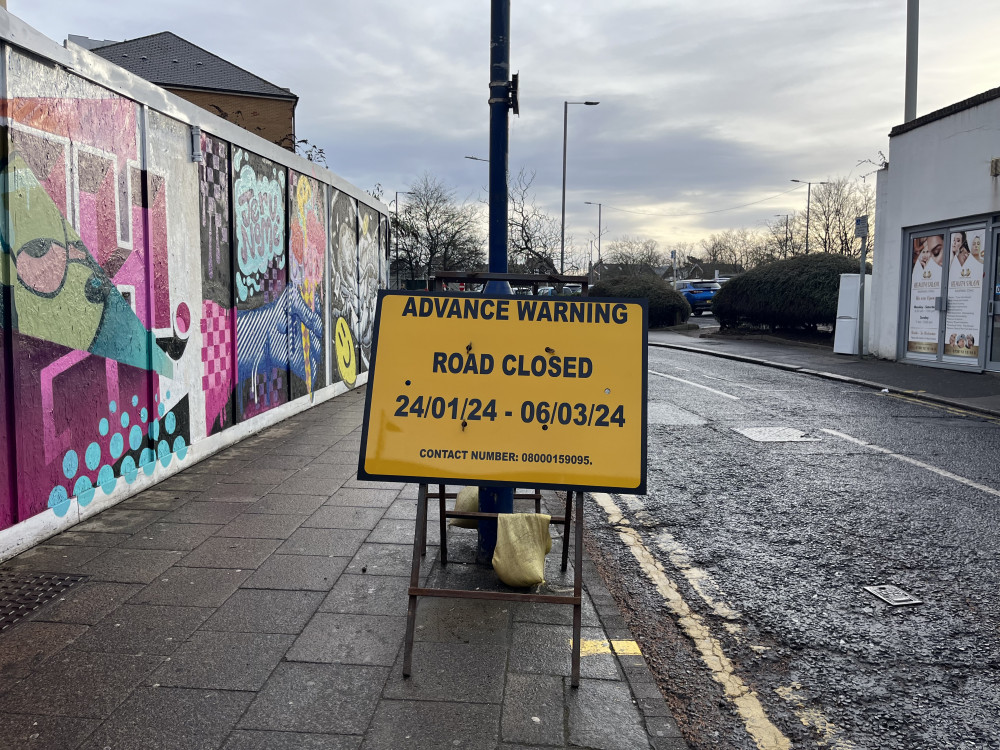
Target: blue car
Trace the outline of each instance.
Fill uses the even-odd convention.
[[[700,316],[703,312],[711,310],[712,301],[716,293],[722,287],[719,282],[712,280],[689,279],[675,282],[675,289],[683,294],[691,306],[693,316]]]

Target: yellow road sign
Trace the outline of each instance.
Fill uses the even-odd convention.
[[[382,291],[379,295],[372,369],[369,376],[359,472],[360,478],[493,483],[515,486],[610,490],[629,493],[645,492],[646,441],[647,311],[645,300],[569,297],[515,297],[395,292]]]

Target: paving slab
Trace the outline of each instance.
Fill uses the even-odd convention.
[[[384,507],[376,507],[340,506],[321,506],[301,525],[305,527],[372,530],[385,513]]]
[[[387,699],[499,704],[504,700],[505,673],[508,650],[505,644],[479,644],[416,642],[413,649],[411,677],[405,679],[402,674],[403,654],[401,650],[383,695]]]
[[[319,606],[324,596],[323,592],[305,591],[286,591],[262,589],[239,589],[200,627],[205,631],[299,634],[303,630]]]
[[[223,527],[219,524],[189,523],[170,523],[161,521],[150,524],[121,544],[121,548],[176,550],[191,550],[195,548]]]
[[[353,557],[370,533],[367,529],[313,528],[298,528],[278,549],[279,554],[320,555],[343,557]]]
[[[125,583],[150,583],[184,556],[184,552],[167,550],[152,550],[113,548],[107,550],[78,569],[82,574],[90,576],[92,580]]]
[[[459,747],[465,750],[495,750],[499,737],[500,709],[499,705],[382,700],[363,744],[364,750],[398,750],[402,748],[444,748]]]
[[[32,675],[20,681],[3,695],[4,713],[33,714],[43,710],[46,715],[86,718],[106,718],[162,661],[162,657],[99,653],[65,649],[42,670],[35,670]]]
[[[73,573],[90,561],[100,556],[108,550],[105,546],[97,546],[40,544],[5,562],[5,568],[12,570],[31,571],[57,573]]]
[[[341,575],[337,582],[319,607],[319,611],[353,614],[394,615],[403,616],[407,613],[409,577],[355,575],[346,573]]]
[[[338,557],[275,554],[268,558],[242,585],[246,588],[277,589],[315,591],[329,591],[332,587],[351,559]]]
[[[329,499],[327,495],[288,495],[273,493],[264,496],[246,509],[246,513],[281,514],[312,514]]]
[[[238,569],[257,569],[283,542],[279,539],[235,538],[231,537],[214,537],[206,540],[182,559],[179,564],[186,567],[225,568]]]
[[[19,680],[32,674],[34,669],[69,645],[87,630],[85,625],[28,621],[20,624],[4,636],[0,650],[0,675],[7,679]]]
[[[262,690],[258,692],[253,702],[239,723],[238,729],[251,729],[361,735],[366,733],[379,702],[379,698],[390,669],[381,667],[326,664],[282,663],[276,669]]]
[[[232,733],[222,750],[357,750],[364,739],[360,736],[348,736],[324,734],[313,734],[297,732],[271,732],[238,730]]]
[[[561,746],[565,743],[565,717],[566,709],[563,698],[565,691],[564,678],[555,676],[511,674],[507,678],[501,728],[502,739],[506,742],[528,745]]]
[[[391,666],[395,663],[405,629],[405,617],[330,613],[316,613],[287,653],[287,661]]]
[[[250,575],[251,571],[225,569],[189,568],[174,566],[132,598],[132,603],[214,608],[221,606]]]
[[[284,514],[280,515],[252,513],[244,513],[236,518],[217,532],[218,537],[227,537],[286,539],[309,517],[303,514]]]
[[[33,621],[59,622],[91,625],[98,622],[111,612],[120,607],[133,596],[145,587],[141,584],[125,584],[88,581],[75,586],[37,611],[32,617]]]
[[[253,693],[247,693],[155,687],[145,687],[138,690],[102,725],[82,744],[82,750],[105,750],[109,748],[155,748],[159,750],[216,750],[241,716],[253,697]]]
[[[569,740],[571,744],[601,750],[635,750],[651,746],[642,723],[642,717],[634,704],[627,684],[622,682],[582,679],[579,689],[568,688]]]
[[[100,725],[101,721],[36,714],[15,714],[4,711],[0,713],[0,735],[3,739],[4,750],[36,750],[40,748],[65,749],[75,748]]]
[[[212,610],[207,608],[134,604],[125,604],[93,626],[73,643],[73,648],[81,651],[123,654],[169,656],[210,616]]]
[[[201,688],[215,690],[256,691],[261,689],[294,640],[295,636],[279,634],[212,632],[199,632],[194,634],[173,653],[170,660],[153,673],[151,679],[162,686]]]

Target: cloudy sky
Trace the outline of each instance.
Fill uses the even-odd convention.
[[[604,243],[625,233],[656,239],[662,248],[728,228],[761,227],[777,215],[805,209],[806,190],[789,179],[816,180],[870,173],[880,151],[888,155],[888,131],[903,120],[906,0],[512,0],[511,63],[521,82],[521,116],[511,118],[510,170],[534,172],[538,204],[558,218],[560,207],[564,101],[599,100],[599,107],[569,107],[567,233],[584,247],[597,232],[597,209],[583,201],[603,203]],[[486,0],[210,0],[137,3],[117,0],[8,0],[8,10],[60,43],[69,33],[120,41],[169,30],[298,95],[297,135],[325,149],[330,169],[362,188],[382,187],[388,201],[426,171],[455,189],[459,199],[485,197],[489,166],[463,157],[487,157],[490,3]],[[1000,47],[990,37],[1000,26],[1000,3],[981,0],[926,0],[922,1],[917,116],[1000,85]]]

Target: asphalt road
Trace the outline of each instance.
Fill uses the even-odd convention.
[[[692,748],[813,748],[911,750],[1000,748],[1000,620],[997,510],[1000,504],[1000,424],[861,388],[691,353],[649,350],[648,494],[640,497],[595,495],[587,510],[595,559],[605,571]],[[863,587],[893,584],[922,603],[891,607]]]

